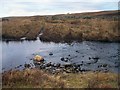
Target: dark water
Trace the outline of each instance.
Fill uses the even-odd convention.
[[[94,42],[86,41],[79,43],[74,43],[70,44],[64,43],[65,44],[59,43],[52,43],[54,42],[46,43],[39,41],[41,40],[37,40],[35,41],[26,41],[20,42],[11,41],[8,43],[4,42],[0,42],[0,43],[2,46],[2,70],[5,71],[11,69],[13,69],[19,67],[19,69],[21,69],[23,68],[25,63],[28,63],[34,66],[32,58],[37,54],[43,56],[46,61],[46,62],[59,63],[63,64],[70,63],[79,64],[83,63],[83,66],[80,67],[89,70],[104,70],[108,69],[110,71],[114,72],[118,72],[118,68],[120,65],[119,66],[118,52],[120,43],[112,43]],[[62,57],[67,58],[71,58],[70,61],[66,62],[62,61],[61,60]],[[98,58],[98,62],[94,62],[94,58]],[[52,52],[54,54],[51,56],[48,54]],[[102,67],[100,66],[105,65]]]

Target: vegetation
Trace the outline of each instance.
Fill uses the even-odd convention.
[[[70,73],[54,74],[50,74],[46,72],[36,69],[26,69],[21,71],[17,70],[14,70],[5,72],[2,74],[2,78],[3,82],[2,81],[3,88],[118,88],[118,75],[113,73],[107,72],[109,73],[99,72],[91,72],[77,73]]]
[[[49,73],[44,73],[43,71],[36,69],[28,69],[21,71],[17,70],[5,72],[2,77],[2,79],[3,83],[2,81],[3,88],[41,88],[45,87],[43,88],[50,87],[48,88],[53,87],[53,88],[57,87],[61,88],[64,87],[64,82],[60,80],[60,78],[56,76],[56,77],[52,75],[47,74]]]
[[[3,18],[0,22],[1,24],[2,22],[2,32],[0,32],[0,35],[2,35],[3,39],[10,39],[19,40],[24,37],[29,40],[34,39],[42,32],[43,33],[40,37],[40,39],[44,41],[65,42],[80,41],[84,40],[105,41],[120,41],[120,31],[118,30],[119,18],[118,11],[108,11],[104,12],[99,12],[87,13],[67,14],[43,16],[22,17],[9,17]],[[2,84],[3,88],[118,88],[118,75],[110,72],[92,72],[70,73],[58,73],[52,74],[48,72],[34,68],[30,69],[26,68],[28,69],[20,70],[13,70],[7,71],[2,73]]]
[[[118,16],[118,11],[105,11],[103,12],[84,13],[70,14],[65,14],[50,16],[41,16],[23,17],[7,17],[2,19],[2,24],[3,26],[2,31],[2,35],[3,39],[16,39],[18,40],[23,37],[26,37],[26,39],[36,39],[36,38],[42,30],[43,33],[41,37],[41,40],[46,41],[62,42],[66,41],[70,42],[69,41],[77,40],[76,41],[86,40],[109,41],[120,41],[120,36],[118,28],[118,21],[119,14]]]
[[[71,40],[71,41],[75,40],[80,41],[84,40],[105,41],[118,41],[120,40],[118,29],[118,21],[112,21],[104,19],[81,19],[79,20],[67,20],[63,23],[53,23],[53,20],[51,23],[47,24],[46,24],[44,33],[41,37],[41,40],[46,41],[67,41]]]
[[[4,40],[4,38],[11,39],[19,39],[23,37],[27,37],[27,39],[36,39],[37,35],[39,34],[40,30],[42,27],[42,22],[38,20],[39,21],[32,21],[31,19],[27,18],[9,18],[7,22],[6,20],[2,22],[2,26],[3,24],[2,29],[2,35]]]

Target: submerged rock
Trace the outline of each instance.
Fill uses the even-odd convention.
[[[100,64],[102,65],[98,65],[98,68],[104,67],[103,68],[110,66],[107,64]]]
[[[89,61],[91,58],[92,57],[89,57]]]
[[[46,67],[48,67],[52,66],[52,63],[50,62],[46,64]]]
[[[74,66],[70,63],[65,63],[63,66],[66,68]]]
[[[61,61],[64,61],[66,59],[63,57],[62,56]]]
[[[72,56],[70,54],[67,56]]]
[[[34,60],[40,62],[44,61],[44,58],[42,56],[36,55],[34,58]]]
[[[62,65],[59,63],[58,63],[54,66],[58,68]]]
[[[19,68],[23,66],[21,65],[19,65],[14,68]]]
[[[94,57],[91,59],[97,60],[101,58],[98,57]]]
[[[107,64],[103,64],[102,67],[107,67],[109,65]]]
[[[62,61],[67,62],[71,59],[67,58],[62,57],[61,60]]]
[[[29,64],[24,64],[25,69],[26,68],[30,68],[32,66]]]
[[[51,56],[54,54],[51,52],[48,54]]]
[[[77,53],[80,53],[78,52],[80,51],[76,50]]]
[[[94,59],[94,63],[97,63],[100,58],[98,57],[94,57],[91,59]]]

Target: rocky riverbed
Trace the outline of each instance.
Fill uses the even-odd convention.
[[[3,42],[3,62],[2,70],[5,71],[11,69],[22,69],[25,67],[35,67],[49,71],[54,73],[55,72],[59,71],[62,72],[75,72],[94,71],[101,71],[108,72],[108,71],[117,73],[120,66],[119,57],[119,43],[110,43],[96,42],[92,42],[86,41],[79,43],[74,42],[69,44],[70,43],[52,43],[54,42],[49,43],[45,43],[40,41],[41,40],[37,40],[35,41],[31,41],[15,42],[11,42],[7,43]],[[39,55],[43,57],[44,58],[44,62],[42,63],[38,63],[33,60],[33,58],[37,55]],[[12,49],[12,54],[11,52]]]
[[[111,50],[110,51],[110,47],[112,48],[112,43],[111,46],[109,47],[108,48],[105,44],[101,44],[101,46],[100,47],[97,43],[91,44],[93,43],[87,43],[86,41],[86,44],[84,42],[84,44],[87,45],[82,48],[78,48],[80,47],[78,43],[78,46],[75,47],[77,48],[73,50],[72,48],[74,48],[74,44],[71,44],[69,48],[67,47],[61,48],[63,49],[62,56],[59,54],[57,56],[57,53],[51,52],[48,53],[48,58],[46,56],[44,62],[40,63],[33,61],[35,66],[38,68],[46,70],[52,72],[50,73],[61,72],[74,73],[79,72],[94,71],[95,73],[95,71],[112,72],[117,72],[115,73],[119,72],[120,64],[119,59],[118,61],[119,57],[118,58],[119,47],[117,46],[113,48],[115,49]],[[58,62],[54,62],[54,58],[56,57]],[[48,61],[47,59],[49,58],[50,60]],[[70,51],[67,51],[65,50],[69,50],[70,49]]]

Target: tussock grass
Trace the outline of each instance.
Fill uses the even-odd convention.
[[[112,21],[104,19],[82,19],[78,20],[68,20],[63,23],[53,23],[53,22],[46,24],[44,33],[43,34],[41,37],[42,40],[49,41],[58,41],[79,40],[77,41],[86,40],[103,41],[119,41],[120,39],[118,28],[118,21]]]
[[[118,29],[118,16],[119,16],[117,11],[111,11],[107,12],[98,12],[94,13],[72,14],[59,15],[47,16],[43,16],[25,17],[16,17],[3,18],[2,26],[3,24],[2,32],[3,40],[4,38],[13,39],[20,39],[21,37],[25,37],[28,39],[36,39],[36,38],[42,29],[43,31],[43,35],[41,36],[41,40],[46,41],[62,42],[63,41],[75,41],[73,40],[79,41],[84,40],[103,41],[120,41],[120,32]]]
[[[60,76],[57,76],[51,75],[40,70],[36,69],[28,69],[21,71],[17,70],[5,72],[2,77],[3,83],[2,82],[3,88],[24,88],[22,87],[27,88],[44,88],[42,87],[47,88],[45,87],[50,88],[60,88],[64,87],[64,81],[60,81],[62,80],[58,77]]]
[[[86,73],[74,74],[69,74],[65,76],[63,74],[63,78],[66,80],[67,86],[67,87],[71,88],[75,88],[73,87],[78,88],[118,88],[118,75],[113,73],[108,72],[110,73],[98,72],[84,72]]]
[[[43,24],[45,22],[41,21],[34,21],[34,19],[30,18],[12,18],[8,21],[3,21],[2,24],[2,34],[3,38],[14,39],[21,39],[19,38],[26,37],[28,39],[36,39],[36,38],[40,32],[41,28],[42,30]]]
[[[118,88],[118,75],[113,73],[107,72],[109,73],[99,72],[92,72],[76,73],[62,73],[58,75],[59,74],[50,74],[45,72],[41,70],[35,69],[27,69],[22,71],[16,70],[5,72],[2,75],[3,84],[2,82],[3,88],[24,88],[22,87],[27,88]]]

